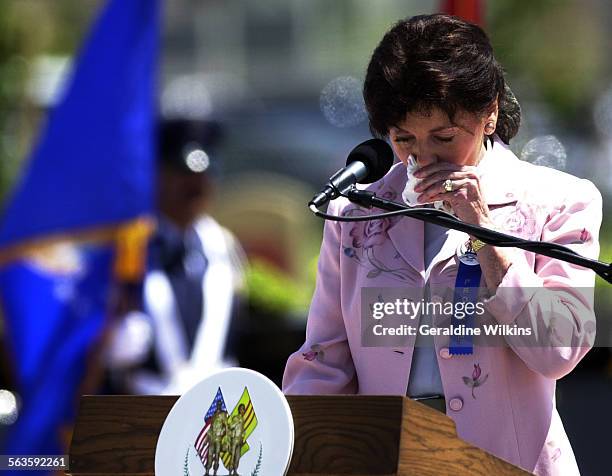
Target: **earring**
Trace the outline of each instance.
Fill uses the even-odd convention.
[[[493,121],[490,121],[486,123],[485,128],[485,134],[487,135],[491,135],[494,133],[495,129],[495,125]]]

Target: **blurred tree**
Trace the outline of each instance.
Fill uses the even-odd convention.
[[[3,200],[16,173],[22,158],[26,156],[36,131],[40,114],[27,99],[27,86],[33,60],[39,55],[71,55],[80,42],[92,16],[102,0],[55,0],[51,3],[47,0],[2,0],[2,13],[0,17],[0,200]]]
[[[512,77],[521,80],[521,84],[546,102],[560,118],[577,126],[575,119],[577,113],[590,111],[591,106],[601,88],[608,59],[607,54],[604,16],[600,10],[607,7],[596,2],[575,0],[542,0],[535,2],[528,0],[495,0],[486,3],[488,16],[486,25],[498,58]],[[590,126],[590,120],[586,120],[582,126]]]
[[[246,272],[247,287],[250,307],[261,312],[278,315],[279,319],[298,314],[302,319],[307,313],[314,290],[316,277],[317,255],[308,264],[308,282],[300,282],[283,271],[261,259],[252,259]]]

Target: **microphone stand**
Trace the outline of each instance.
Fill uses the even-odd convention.
[[[434,209],[416,208],[411,208],[406,205],[377,197],[375,193],[364,190],[359,190],[354,186],[345,191],[344,196],[354,203],[369,208],[373,207],[389,211],[403,211],[402,215],[418,219],[468,233],[476,237],[485,243],[500,247],[515,247],[591,269],[608,282],[612,284],[612,264],[608,264],[582,256],[567,247],[553,243],[526,240],[471,224],[466,223],[446,213]]]

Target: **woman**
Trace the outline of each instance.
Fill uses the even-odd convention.
[[[352,223],[326,222],[318,269],[317,285],[310,310],[305,345],[288,359],[283,385],[286,394],[397,394],[417,398],[431,395],[444,397],[442,409],[455,421],[459,437],[538,475],[578,474],[577,464],[555,406],[555,381],[571,371],[594,343],[595,329],[592,304],[593,272],[567,263],[518,249],[487,246],[464,233],[437,227],[409,217]],[[592,183],[558,171],[519,161],[506,145],[520,126],[520,108],[507,86],[486,34],[478,27],[454,17],[433,14],[400,21],[386,34],[372,56],[365,80],[364,93],[372,133],[389,141],[399,161],[383,179],[367,187],[379,196],[399,200],[407,182],[406,165],[415,159],[418,203],[441,203],[461,220],[524,238],[564,244],[584,256],[596,258],[599,252],[598,235],[602,217],[602,197]],[[401,347],[364,347],[361,340],[361,288],[420,288],[427,299],[437,300],[425,293],[437,286],[455,287],[463,249],[473,247],[482,271],[480,285],[489,291],[484,306],[497,323],[531,328],[536,334],[561,328],[567,346],[538,345],[534,337],[506,338],[508,346],[474,347],[463,356],[449,350],[449,336],[435,336],[432,347],[414,347],[414,340]],[[341,198],[330,205],[328,213],[347,215],[371,214]],[[585,297],[578,289],[590,288]]]

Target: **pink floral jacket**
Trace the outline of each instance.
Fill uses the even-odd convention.
[[[435,336],[435,347],[447,405],[447,413],[455,422],[460,437],[512,463],[540,475],[572,475],[580,473],[555,405],[556,380],[571,372],[593,344],[595,335],[595,318],[592,305],[593,272],[571,264],[514,248],[513,262],[494,296],[486,301],[486,306],[498,323],[522,325],[545,331],[551,329],[553,314],[571,333],[572,347],[551,347],[520,345],[509,338],[507,347],[475,347],[472,355],[450,355],[448,337]],[[410,217],[353,223],[326,222],[318,268],[317,284],[309,314],[305,344],[287,361],[282,390],[287,394],[350,394],[405,395],[410,373],[413,347],[365,347],[361,345],[361,288],[366,287],[425,287],[423,222]],[[597,258],[599,253],[598,235],[602,217],[602,197],[592,183],[553,169],[537,166],[521,161],[501,142],[496,141],[479,167],[484,195],[496,224],[507,234],[565,245],[586,257]],[[452,231],[436,257],[427,285],[453,287],[458,267],[457,247],[467,239],[466,233]],[[397,163],[385,177],[367,188],[386,198],[398,200],[406,182],[405,166]],[[358,215],[380,212],[362,209],[340,198],[329,206],[331,214]],[[590,288],[590,299],[584,299],[578,288]],[[550,287],[563,288],[562,292],[550,292]]]

